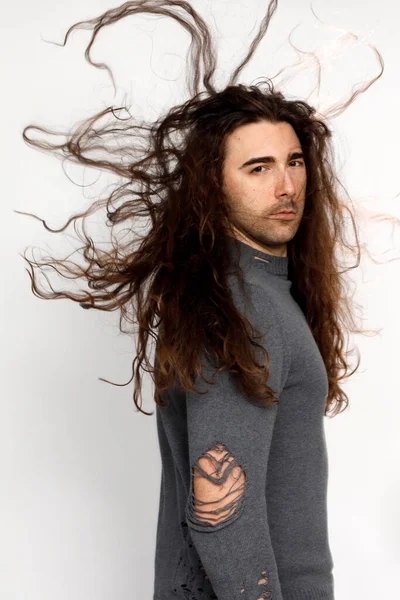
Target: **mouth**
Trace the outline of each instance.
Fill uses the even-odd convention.
[[[296,214],[296,213],[292,211],[288,212],[287,211],[283,211],[283,212],[278,213],[270,216],[270,218],[277,219],[290,220],[295,218]]]

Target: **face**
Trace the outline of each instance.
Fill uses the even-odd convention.
[[[299,140],[292,126],[286,122],[272,123],[264,121],[240,126],[226,137],[225,158],[223,168],[223,191],[232,211],[232,221],[235,234],[239,239],[259,250],[280,256],[287,256],[287,242],[293,238],[299,226],[303,214],[306,188],[306,169]],[[286,220],[272,215],[288,208],[296,213]]]

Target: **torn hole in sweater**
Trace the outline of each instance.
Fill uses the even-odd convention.
[[[264,569],[261,573],[261,577],[258,581],[258,585],[263,585],[263,587],[262,591],[257,593],[257,596],[256,600],[272,600],[272,593],[265,588],[266,584],[268,584],[269,580],[267,576],[266,575],[267,571],[265,570]],[[245,586],[241,586],[240,590],[240,594],[245,592]]]
[[[192,467],[192,493],[189,505],[190,514],[196,523],[211,527],[231,520],[232,516],[239,514],[243,501],[244,492],[246,487],[246,473],[235,457],[222,442],[218,442],[200,456]]]
[[[262,585],[263,587],[262,591],[261,591],[260,595],[257,596],[257,600],[271,600],[272,598],[272,593],[267,589],[267,585],[269,581],[266,570],[261,571],[261,576],[258,581],[258,585]]]
[[[180,600],[217,600],[217,597],[194,544],[186,521],[181,521],[181,527],[183,540],[183,544],[173,579],[173,585],[172,587],[175,597]]]

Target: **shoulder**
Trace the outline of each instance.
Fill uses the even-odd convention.
[[[250,319],[254,319],[256,326],[261,326],[266,330],[273,330],[274,334],[282,338],[286,337],[284,330],[284,310],[277,300],[273,291],[266,288],[250,280],[245,280],[242,288],[237,281],[231,281],[231,290],[236,307],[240,310],[243,315]]]

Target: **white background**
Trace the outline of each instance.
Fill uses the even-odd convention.
[[[2,379],[0,441],[1,472],[0,599],[5,600],[151,600],[153,591],[155,540],[160,478],[160,464],[155,418],[138,413],[133,403],[133,384],[119,388],[100,381],[99,376],[121,384],[130,378],[135,340],[119,333],[117,314],[82,310],[75,302],[42,302],[31,293],[27,266],[20,254],[30,245],[62,257],[68,252],[66,237],[48,234],[39,221],[12,212],[18,210],[35,213],[55,228],[95,198],[98,172],[63,164],[50,155],[30,149],[22,139],[22,129],[31,122],[66,132],[73,124],[125,98],[132,112],[154,119],[160,110],[187,99],[184,84],[189,35],[175,22],[163,17],[131,17],[102,31],[92,51],[93,61],[106,62],[114,74],[119,92],[116,98],[107,72],[90,66],[83,56],[92,32],[75,30],[65,48],[44,42],[50,40],[61,44],[68,27],[79,20],[94,18],[115,5],[99,0],[59,2],[21,0],[4,8],[1,30],[1,237],[1,355]],[[350,399],[350,408],[334,419],[325,418],[329,460],[329,534],[334,563],[336,600],[397,597],[400,558],[399,395],[399,261],[376,265],[366,258],[350,275],[356,283],[355,300],[363,306],[363,327],[381,332],[373,337],[352,335],[349,346],[357,345],[363,359],[356,375],[343,386]],[[303,51],[330,52],[334,40],[347,31],[359,36],[358,42],[343,44],[330,64],[325,64],[320,96],[308,100],[322,109],[348,99],[352,88],[376,76],[380,67],[368,42],[377,46],[385,61],[385,74],[332,123],[340,177],[353,201],[365,209],[400,216],[398,139],[399,135],[399,6],[392,0],[318,1],[311,4],[322,23],[317,20],[306,0],[281,0],[267,34],[238,81],[249,84],[298,60],[286,39],[294,27],[292,42]],[[219,75],[222,85],[244,56],[268,7],[262,0],[215,0],[191,2],[215,32],[218,25]],[[400,256],[399,232],[383,222],[368,225],[363,221],[363,239],[379,262]],[[287,93],[305,97],[314,87],[316,71],[301,72],[286,88]],[[155,410],[152,381],[145,376],[143,407],[147,412]],[[97,184],[103,191],[105,174]]]

